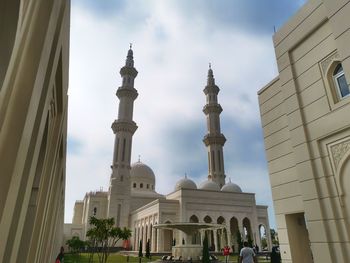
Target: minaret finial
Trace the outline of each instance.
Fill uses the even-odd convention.
[[[141,161],[140,162],[141,155],[138,155],[138,160],[139,164]]]
[[[185,171],[185,179],[187,179],[187,173]]]
[[[130,44],[130,49],[132,49],[132,43],[128,43]]]
[[[213,71],[211,67],[211,63],[209,63],[208,75],[207,84],[209,86],[215,85],[215,80],[213,75]]]

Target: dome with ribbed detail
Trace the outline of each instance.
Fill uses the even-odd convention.
[[[197,189],[197,185],[190,179],[189,180],[185,174],[185,177],[181,179],[176,183],[175,190],[176,191],[180,189]]]
[[[208,181],[204,181],[199,187],[199,189],[205,190],[220,191],[220,188],[218,184],[213,181],[207,180]]]
[[[242,191],[240,187],[236,184],[231,182],[231,179],[229,179],[229,182],[222,187],[221,190],[223,192],[237,192],[241,193]]]

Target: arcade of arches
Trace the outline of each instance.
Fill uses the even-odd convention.
[[[263,247],[262,238],[266,239],[266,245],[268,249],[271,249],[271,241],[270,236],[265,234],[267,229],[264,224],[260,224],[258,228],[259,232],[253,232],[250,219],[246,217],[242,219],[237,219],[234,215],[230,218],[226,218],[222,216],[216,218],[206,215],[201,221],[198,216],[193,214],[193,215],[189,217],[188,222],[193,223],[202,223],[200,222],[222,224],[226,226],[223,229],[199,231],[192,236],[192,244],[202,244],[205,233],[208,237],[209,245],[210,250],[219,252],[225,246],[229,246],[234,252],[238,252],[238,235],[240,235],[242,241],[250,241],[261,248]],[[148,240],[149,241],[151,252],[156,252],[171,251],[173,245],[184,244],[186,239],[185,234],[178,230],[158,229],[152,227],[157,224],[157,214],[146,219],[142,219],[136,222],[134,229],[133,250],[139,250],[140,240],[144,249]],[[163,223],[174,223],[173,221],[167,220]]]

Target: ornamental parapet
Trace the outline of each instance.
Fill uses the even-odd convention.
[[[129,97],[133,99],[134,100],[138,97],[138,93],[136,89],[132,87],[119,87],[116,93],[116,94],[118,98],[125,97]]]
[[[203,138],[203,142],[204,142],[206,146],[216,144],[221,144],[219,145],[224,146],[226,139],[224,135],[220,133],[221,134],[208,134]]]
[[[220,114],[222,111],[223,110],[220,104],[216,103],[209,103],[211,104],[207,104],[203,107],[203,111],[206,115],[210,113],[216,113]]]
[[[206,86],[204,90],[203,91],[205,94],[206,95],[209,93],[215,93],[216,95],[218,94],[220,90],[218,86],[214,85],[209,85],[211,86]]]
[[[111,127],[115,135],[118,132],[128,132],[132,134],[136,131],[138,127],[135,122],[126,121],[120,120],[115,120],[112,124],[112,126]]]
[[[132,78],[136,78],[136,77],[138,73],[138,71],[133,67],[129,67],[125,66],[120,69],[120,74],[121,76],[128,75],[134,77]]]

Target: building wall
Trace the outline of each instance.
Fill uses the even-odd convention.
[[[350,80],[350,15],[350,1],[311,0],[273,36],[279,76],[258,92],[261,117],[269,172],[283,262],[350,262],[349,207],[348,197],[350,193],[348,178],[344,176],[349,166],[350,146],[350,97],[339,99],[336,93],[332,75],[335,65],[341,61],[348,84]]]
[[[0,262],[53,262],[61,246],[63,233],[67,120],[68,59],[69,43],[69,27],[70,5],[69,1],[53,0],[5,0],[0,3],[0,116],[0,153],[1,173],[0,196]]]
[[[76,201],[74,207],[74,211],[73,215],[72,224],[82,224],[83,220],[83,219],[84,201]]]

